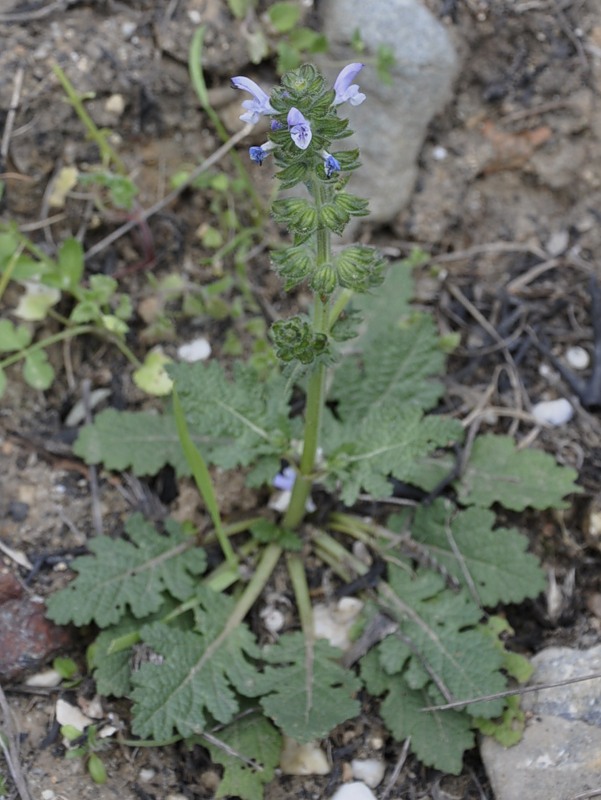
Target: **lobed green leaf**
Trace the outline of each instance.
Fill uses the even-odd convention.
[[[59,624],[73,623],[79,626],[94,622],[101,627],[116,624],[129,610],[136,618],[142,618],[158,610],[164,602],[166,592],[176,599],[185,600],[193,593],[197,583],[196,577],[204,572],[207,559],[203,550],[189,547],[192,543],[179,524],[172,520],[166,522],[166,535],[159,534],[154,527],[139,514],[134,514],[127,520],[126,531],[129,541],[100,536],[91,539],[89,547],[93,554],[76,559],[72,567],[78,574],[75,580],[64,589],[50,597],[47,604],[49,617]]]

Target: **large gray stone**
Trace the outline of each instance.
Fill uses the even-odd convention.
[[[379,0],[373,3],[362,0],[329,0],[322,4],[323,28],[330,44],[330,53],[318,63],[322,71],[333,80],[343,64],[362,60],[349,45],[355,31],[359,30],[366,49],[366,57],[373,58],[382,44],[391,47],[396,61],[392,71],[392,84],[388,85],[382,82],[371,64],[364,68],[357,78],[361,91],[367,95],[366,101],[358,107],[340,106],[340,112],[350,117],[351,125],[356,133],[351,145],[360,147],[363,167],[353,178],[353,189],[370,199],[371,219],[380,222],[391,221],[407,202],[413,189],[417,173],[417,159],[430,120],[451,98],[453,80],[457,71],[457,56],[445,29],[418,0]]]
[[[497,800],[567,800],[593,790],[601,791],[601,753],[600,678],[543,690],[524,696],[522,704],[529,716],[523,738],[519,744],[511,748],[504,748],[491,739],[485,739],[481,745],[481,754]],[[582,676],[601,673],[601,646],[580,652],[569,648],[548,648],[534,657],[535,672],[530,683],[547,684]]]

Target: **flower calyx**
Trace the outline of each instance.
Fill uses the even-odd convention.
[[[277,357],[284,362],[288,363],[297,360],[304,365],[309,365],[317,358],[326,354],[328,347],[328,340],[326,334],[315,333],[311,325],[299,316],[295,316],[289,319],[275,322],[271,327],[271,332]]]

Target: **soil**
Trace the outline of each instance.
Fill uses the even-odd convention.
[[[411,203],[387,228],[362,227],[361,236],[396,258],[418,245],[431,256],[419,276],[417,301],[434,309],[442,332],[460,332],[462,344],[450,361],[446,406],[462,419],[471,414],[480,428],[509,432],[524,444],[534,442],[579,470],[584,493],[568,512],[530,515],[517,520],[562,590],[559,605],[542,601],[507,610],[516,631],[515,646],[528,654],[551,642],[586,647],[598,641],[600,628],[601,391],[578,398],[547,354],[565,363],[567,349],[576,345],[601,358],[600,325],[591,306],[591,275],[601,280],[598,258],[601,242],[601,22],[597,0],[427,0],[431,10],[445,21],[464,62],[452,102],[433,122],[421,155],[419,179]],[[188,48],[193,28],[201,21],[208,26],[203,60],[212,102],[231,134],[239,129],[239,99],[228,90],[228,76],[252,71],[269,82],[274,78],[273,63],[248,67],[247,31],[219,0],[176,0],[168,3],[64,0],[60,2],[2,3],[0,22],[0,130],[7,126],[7,108],[15,107],[14,123],[0,169],[6,183],[1,219],[15,220],[50,254],[66,236],[80,233],[87,250],[124,221],[123,216],[98,216],[88,198],[70,196],[62,209],[49,206],[49,186],[65,165],[99,164],[97,148],[87,139],[50,68],[58,61],[78,91],[95,94],[86,107],[97,124],[112,129],[111,139],[140,188],[139,205],[146,209],[168,192],[170,175],[211,155],[220,144],[191,87],[187,71]],[[0,414],[1,541],[41,566],[25,589],[43,597],[67,581],[68,559],[95,531],[89,470],[70,454],[74,431],[64,423],[87,378],[93,387],[110,389],[112,406],[134,409],[149,401],[131,380],[131,368],[115,349],[83,338],[50,349],[58,379],[46,393],[31,391],[13,368]],[[212,263],[202,240],[203,225],[215,224],[216,201],[210,192],[189,192],[148,220],[152,247],[133,231],[98,252],[88,263],[89,272],[117,275],[139,316],[130,343],[139,357],[158,340],[167,352],[202,331],[219,357],[232,327],[247,352],[254,346],[244,325],[245,316],[276,316],[287,309],[278,281],[269,273],[265,248],[257,247],[247,256],[253,291],[237,319],[186,317],[175,302],[177,327],[159,338],[142,321],[154,296],[151,280],[180,271],[190,280],[206,284],[233,269],[231,262]],[[79,760],[66,760],[59,738],[51,738],[56,691],[32,693],[21,684],[5,687],[21,740],[21,761],[34,798],[212,798],[218,775],[203,750],[109,748],[103,756],[110,777],[102,787],[90,783]],[[355,755],[384,755],[391,772],[401,747],[387,740],[377,717],[366,707],[361,718],[339,728],[326,745],[335,765],[330,777],[277,778],[266,792],[267,800],[328,797],[341,778],[344,762]],[[189,486],[174,487],[169,476],[148,486],[128,477],[99,474],[100,515],[104,532],[118,532],[133,507],[156,512],[163,505],[183,517],[199,513]],[[477,752],[472,752],[460,777],[441,775],[408,758],[389,798],[491,798]],[[574,420],[553,429],[534,425],[529,412],[535,402],[565,396],[575,401]],[[253,503],[240,483],[222,480],[222,494],[232,512]],[[128,707],[106,699],[104,711],[127,730]],[[25,577],[29,573],[6,554],[0,560],[0,569]],[[266,198],[271,188],[266,170],[256,172],[259,189]],[[84,637],[67,653],[83,665]],[[15,303],[11,286],[3,298],[2,314]],[[444,284],[431,277],[434,263],[446,273]],[[22,69],[22,87],[15,100],[12,93]],[[39,557],[63,553],[51,566]],[[592,367],[578,374],[586,382]]]

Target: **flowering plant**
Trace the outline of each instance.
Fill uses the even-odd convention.
[[[504,691],[508,674],[522,680],[529,674],[525,660],[505,652],[506,621],[486,615],[484,608],[535,596],[544,586],[543,574],[518,530],[497,528],[490,506],[499,502],[516,511],[553,505],[574,488],[572,471],[559,469],[543,452],[516,451],[509,437],[487,436],[471,443],[460,475],[447,447],[462,442],[463,425],[433,410],[443,394],[444,350],[431,317],[410,307],[411,261],[393,264],[385,277],[385,261],[374,248],[355,244],[333,248],[332,237],[367,210],[367,202],[346,190],[360,160],[357,149],[338,149],[337,142],[351,135],[348,121],[337,116],[340,104],[360,105],[366,98],[355,82],[363,65],[350,63],[330,86],[312,65],[287,73],[269,95],[250,78],[235,76],[233,85],[251,96],[243,101],[243,122],[271,121],[267,142],[250,147],[250,159],[259,166],[271,155],[281,187],[306,186],[306,196],[278,198],[271,207],[274,219],[289,229],[293,240],[271,257],[287,291],[304,282],[313,292],[313,314],[275,321],[270,331],[280,366],[267,372],[240,361],[227,369],[217,362],[172,365],[169,370],[174,383],[173,409],[164,414],[103,412],[81,434],[74,452],[91,462],[148,475],[167,463],[194,477],[213,526],[203,537],[168,519],[160,533],[136,514],[126,523],[127,540],[97,536],[89,545],[94,554],[74,562],[77,578],[47,603],[53,620],[103,628],[92,653],[100,693],[131,696],[134,735],[155,741],[182,739],[206,746],[225,771],[217,795],[259,799],[279,760],[281,733],[302,743],[325,737],[334,727],[360,713],[359,690],[381,699],[380,714],[397,741],[411,736],[411,747],[423,762],[449,772],[460,772],[463,751],[472,746],[476,727],[508,743],[518,737],[525,717]],[[344,653],[322,640],[316,624],[306,562],[329,568],[343,594],[362,593],[362,635]],[[224,470],[241,469],[250,487],[281,491],[286,501],[242,519],[223,521],[208,465]],[[280,562],[286,564],[301,631],[285,630],[284,614],[270,606],[264,591]],[[393,487],[411,486],[425,502],[408,501],[403,515],[385,515]],[[134,671],[129,650],[141,641],[153,658]],[[244,620],[256,604],[264,603],[252,629]],[[455,705],[443,715],[427,707],[443,703]],[[360,545],[359,549],[344,547],[342,536]],[[376,513],[365,519],[365,500]],[[223,556],[216,564],[215,543]]]
[[[232,78],[233,87],[251,93],[252,99],[243,101],[242,120],[257,122],[262,115],[271,117],[271,131],[267,143],[249,148],[250,159],[260,165],[272,153],[278,169],[276,176],[283,188],[288,189],[302,183],[307,187],[310,198],[289,198],[276,200],[271,210],[275,218],[293,233],[293,243],[273,255],[274,267],[284,280],[287,291],[305,280],[315,294],[313,320],[307,321],[298,316],[273,324],[272,331],[276,353],[283,362],[314,366],[307,394],[304,448],[298,466],[300,479],[295,483],[284,526],[295,528],[302,520],[310,489],[324,400],[323,388],[327,363],[331,359],[336,323],[354,293],[365,291],[382,283],[384,262],[376,250],[368,247],[350,246],[333,255],[331,234],[342,234],[351,217],[367,214],[367,201],[346,191],[345,187],[351,173],[359,167],[358,150],[331,151],[334,143],[351,135],[348,120],[338,117],[337,107],[347,101],[354,106],[361,104],[366,97],[353,82],[363,67],[359,62],[347,65],[340,73],[331,89],[313,65],[305,65],[285,75],[270,97],[252,80],[241,76]]]

